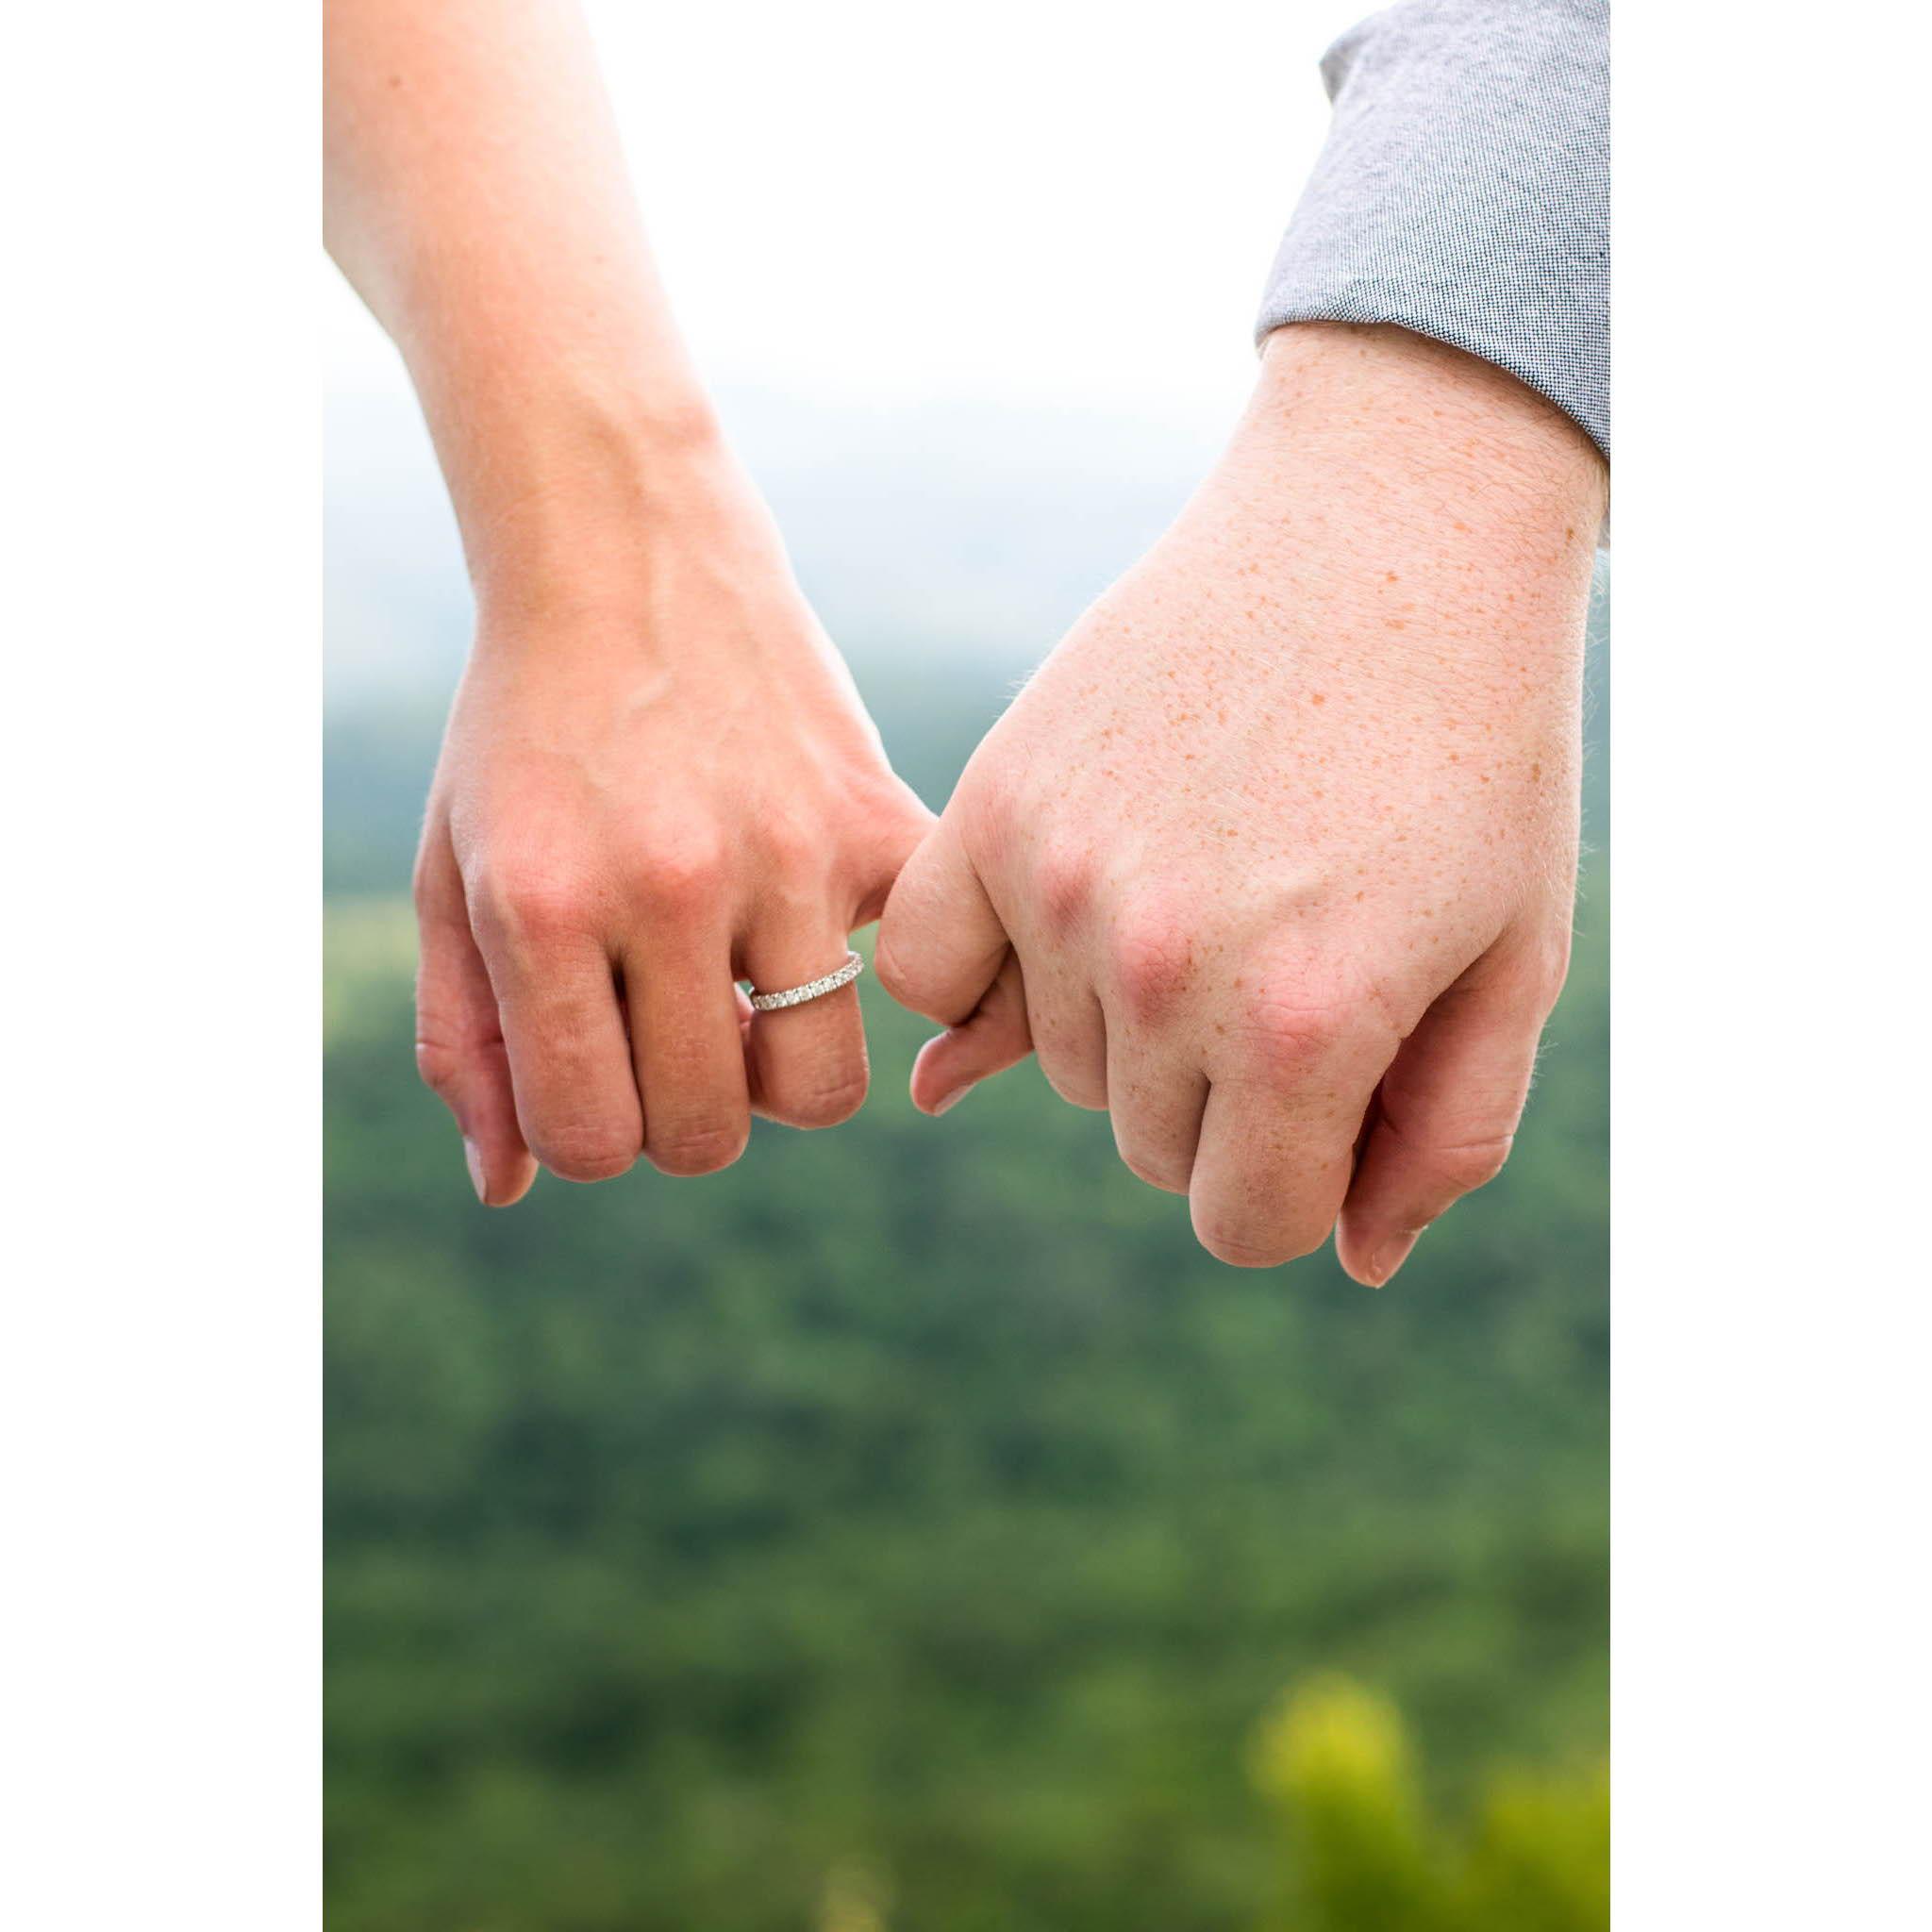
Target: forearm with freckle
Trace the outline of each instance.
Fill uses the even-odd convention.
[[[1452,510],[1451,526],[1515,527],[1525,537],[1546,535],[1592,554],[1607,506],[1607,466],[1587,436],[1563,413],[1518,380],[1487,362],[1398,326],[1310,323],[1286,325],[1267,339],[1260,380],[1233,442],[1236,458],[1318,468],[1332,487],[1375,494],[1385,504],[1411,498],[1421,509],[1435,502]]]
[[[503,556],[547,550],[608,504],[614,524],[655,492],[672,497],[724,462],[715,422],[650,259],[585,26],[573,8],[538,0],[327,0],[325,10],[325,238],[332,255],[403,352],[425,412],[475,573],[495,572]]]
[[[1580,664],[1583,618],[1607,492],[1607,468],[1591,443],[1563,413],[1492,366],[1398,328],[1317,324],[1287,326],[1270,339],[1255,395],[1223,458],[1168,539],[1205,575],[1234,575],[1307,652],[1332,651],[1344,639],[1351,655],[1386,681],[1392,703],[1407,689],[1433,691],[1474,680],[1521,682],[1524,702],[1567,702]]]

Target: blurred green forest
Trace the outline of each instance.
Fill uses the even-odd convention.
[[[818,1136],[761,1126],[737,1168],[696,1183],[637,1173],[592,1190],[545,1180],[511,1213],[477,1209],[454,1132],[411,1069],[408,863],[440,717],[389,699],[332,716],[326,750],[327,1880],[333,1932],[1393,1932],[1453,1921],[1321,1892],[1321,1774],[1271,1715],[1285,1689],[1340,1671],[1394,1700],[1417,1740],[1391,1757],[1402,1818],[1439,1817],[1475,1846],[1451,1889],[1492,1932],[1564,1932],[1599,1923],[1489,1885],[1499,1814],[1526,1840],[1560,1840],[1572,1875],[1603,1868],[1595,1799],[1539,1813],[1535,1776],[1590,1780],[1606,1748],[1607,1660],[1607,856],[1588,858],[1575,960],[1511,1167],[1431,1232],[1388,1292],[1349,1284],[1326,1253],[1275,1274],[1222,1269],[1193,1245],[1185,1202],[1141,1186],[1117,1163],[1107,1121],[1060,1105],[1030,1067],[990,1084],[941,1123],[914,1115],[903,1090],[923,1027],[861,982],[874,1054],[874,1095],[857,1122]],[[896,761],[935,804],[1010,689],[1009,664],[883,653],[855,666]],[[1592,706],[1590,836],[1601,840],[1602,698]],[[1342,1702],[1372,1740],[1395,1724]]]

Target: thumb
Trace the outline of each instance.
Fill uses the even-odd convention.
[[[949,820],[943,818],[908,861],[889,899],[881,923],[875,963],[882,985],[903,1006],[946,1024],[949,1032],[927,1043],[915,1068],[911,1089],[915,1105],[929,1112],[941,1111],[975,1081],[1012,1064],[1031,1051],[1022,978],[1006,932]]]

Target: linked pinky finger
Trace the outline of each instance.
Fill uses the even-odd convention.
[[[918,1056],[911,1078],[911,1098],[919,1110],[935,1116],[945,1112],[977,1083],[1020,1062],[1033,1051],[1024,981],[1018,958],[1010,953],[970,1017],[928,1041]]]
[[[473,1187],[484,1206],[508,1207],[524,1197],[538,1171],[519,1126],[512,1082],[493,991],[471,930],[453,856],[427,852],[419,877],[420,961],[417,992],[416,1058],[421,1078],[446,1105],[458,1124]]]

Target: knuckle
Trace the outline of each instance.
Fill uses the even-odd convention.
[[[1033,869],[1033,885],[1038,915],[1045,931],[1056,940],[1065,938],[1083,923],[1092,907],[1098,872],[1091,854],[1074,845],[1051,844],[1037,858]]]
[[[1048,1053],[1039,1053],[1041,1071],[1058,1098],[1076,1108],[1091,1111],[1107,1111],[1108,1105],[1108,1090],[1104,1074],[1097,1076],[1085,1069],[1056,1061]]]
[[[1106,1110],[1109,1102],[1104,1042],[1073,1021],[1068,1013],[1050,1007],[1031,1013],[1029,1026],[1033,1046],[1041,1073],[1059,1098],[1073,1106],[1089,1110]]]
[[[1545,1015],[1555,1007],[1566,983],[1572,957],[1572,936],[1567,927],[1555,935],[1539,949],[1536,964],[1538,1002]]]
[[[794,818],[768,816],[759,827],[758,838],[759,855],[768,875],[780,886],[796,890],[799,883],[815,880],[827,871],[826,858],[830,842],[824,829],[812,827]]]
[[[559,867],[528,858],[508,858],[482,864],[469,884],[471,899],[479,918],[497,934],[519,944],[540,944],[554,939],[581,933],[595,921],[591,898],[576,878]]]
[[[743,1122],[678,1124],[649,1139],[645,1151],[654,1167],[675,1177],[695,1177],[716,1173],[731,1166],[743,1154],[749,1139],[749,1120]]]
[[[1572,957],[1572,934],[1566,924],[1527,939],[1498,962],[1494,973],[1474,990],[1487,995],[1493,1005],[1515,1015],[1534,1014],[1545,1019],[1556,1005],[1566,981]]]
[[[637,1152],[619,1137],[606,1130],[540,1134],[531,1149],[543,1165],[561,1179],[587,1184],[619,1177],[633,1166]]]
[[[1255,997],[1249,1015],[1250,1038],[1254,1054],[1263,1074],[1292,1083],[1303,1078],[1327,1062],[1357,1025],[1357,1013],[1346,1000],[1317,996],[1279,984],[1265,989]]]
[[[1457,1194],[1472,1192],[1496,1178],[1506,1164],[1513,1143],[1513,1136],[1506,1135],[1450,1147],[1439,1147],[1428,1150],[1424,1158],[1433,1174]]]
[[[1328,1238],[1329,1224],[1309,1222],[1301,1225],[1261,1230],[1253,1226],[1224,1224],[1197,1226],[1197,1235],[1207,1251],[1228,1265],[1248,1268],[1267,1268],[1282,1266],[1318,1252]]]
[[[1194,971],[1192,931],[1177,909],[1156,902],[1130,908],[1118,922],[1111,944],[1111,974],[1129,1017],[1143,1024],[1153,1024],[1170,1012],[1191,986]]]
[[[1122,1148],[1120,1154],[1123,1164],[1141,1181],[1160,1191],[1184,1196],[1190,1191],[1191,1169],[1181,1162],[1149,1156],[1138,1150]]]
[[[722,849],[708,839],[691,837],[655,845],[640,858],[636,886],[647,911],[657,919],[686,922],[715,912],[724,887],[725,870]]]
[[[419,1077],[429,1090],[445,1098],[453,1093],[458,1083],[462,1059],[455,1048],[444,1042],[419,1038],[415,1045],[415,1060]]]
[[[931,1011],[916,958],[916,945],[910,944],[904,913],[895,918],[893,906],[890,902],[878,931],[874,951],[874,971],[880,986],[899,1005],[930,1017],[940,1017]]]
[[[824,1128],[844,1123],[858,1112],[866,1099],[869,1086],[868,1074],[863,1068],[826,1074],[784,1087],[774,1100],[786,1124],[808,1128]]]
[[[1196,1236],[1202,1247],[1214,1258],[1233,1267],[1258,1269],[1278,1267],[1312,1250],[1294,1243],[1257,1238],[1252,1230],[1237,1229],[1213,1222],[1196,1224]]]

